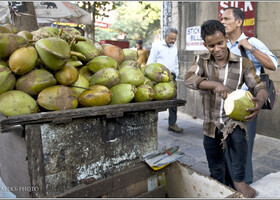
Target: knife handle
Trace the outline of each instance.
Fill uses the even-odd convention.
[[[173,153],[174,153],[180,148],[176,147],[171,150],[166,152],[170,157]]]

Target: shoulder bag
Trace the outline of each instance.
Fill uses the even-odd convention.
[[[263,109],[267,109],[272,110],[275,102],[276,96],[276,92],[275,90],[273,81],[270,79],[268,74],[264,72],[264,67],[262,66],[261,68],[260,81],[266,83],[266,88],[268,92],[268,98],[266,102],[264,104],[262,108]],[[245,47],[241,46],[241,55],[244,57],[248,58],[244,48]]]

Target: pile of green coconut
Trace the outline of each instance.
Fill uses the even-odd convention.
[[[88,38],[81,36],[79,31],[74,28],[68,28],[60,29],[53,27],[43,27],[34,32],[23,31],[19,31],[14,27],[8,24],[0,26],[0,112],[5,116],[14,116],[33,113],[51,111],[56,111],[68,109],[74,109],[78,107],[88,107],[130,103],[135,102],[145,102],[155,100],[165,100],[172,99],[176,92],[176,84],[173,82],[171,73],[165,66],[156,63],[152,63],[142,68],[137,61],[138,56],[137,51],[130,49],[122,49],[117,46],[109,44],[101,44]]]

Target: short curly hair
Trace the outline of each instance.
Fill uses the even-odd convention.
[[[225,36],[226,34],[224,25],[219,21],[217,20],[208,20],[204,22],[201,26],[201,37],[205,42],[205,37],[209,35],[213,35],[214,34],[218,31],[223,32],[221,33]]]

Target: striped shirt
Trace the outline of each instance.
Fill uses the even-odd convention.
[[[260,89],[265,89],[265,84],[259,80],[259,78],[256,74],[256,70],[252,63],[249,59],[241,57],[230,52],[227,64],[222,67],[218,67],[215,63],[213,56],[209,53],[204,54],[195,56],[195,61],[187,73],[185,79],[185,85],[191,89],[198,90],[198,86],[201,81],[206,80],[216,81],[221,83],[226,86],[232,91],[240,89],[243,83],[247,83],[246,84],[252,92],[254,96],[257,94]],[[204,116],[203,129],[203,133],[208,136],[214,138],[215,136],[215,132],[216,126],[223,134],[225,140],[227,136],[231,132],[237,124],[247,132],[247,123],[233,120],[226,116],[223,106],[225,101],[211,90],[200,90],[202,96],[203,110]]]

